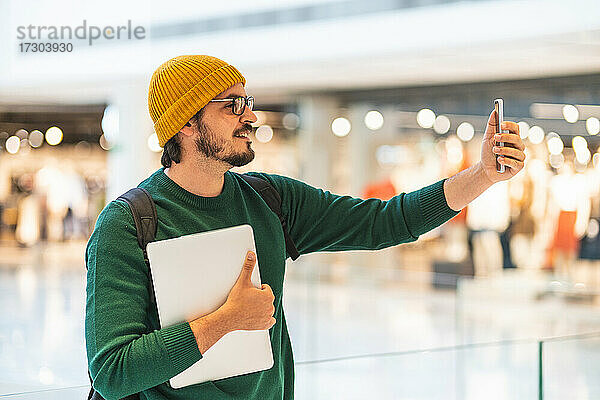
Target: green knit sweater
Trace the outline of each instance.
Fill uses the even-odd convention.
[[[135,226],[128,206],[122,201],[112,201],[101,211],[86,249],[86,262],[88,270],[85,332],[89,368],[97,391],[108,400],[139,392],[147,399],[293,399],[294,363],[282,302],[286,252],[280,221],[256,192],[244,180],[229,172],[225,173],[223,192],[215,197],[201,197],[186,191],[170,179],[162,167],[139,185],[149,191],[155,201],[159,218],[156,240],[160,240],[248,223],[253,227],[258,257],[261,261],[261,280],[273,287],[276,323],[270,330],[274,366],[268,370],[176,389],[170,387],[167,381],[202,358],[188,323],[184,322],[172,326],[160,327],[156,308],[150,304],[148,275],[142,251],[137,242]],[[387,201],[375,199],[363,200],[346,196],[338,196],[283,176],[254,173],[270,182],[281,195],[283,212],[292,238],[301,254],[323,251],[335,251],[382,248],[416,240],[418,236],[438,226],[457,214],[446,204],[442,180],[415,192],[399,195]]]

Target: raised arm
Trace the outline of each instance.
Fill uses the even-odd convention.
[[[336,195],[287,177],[264,174],[255,174],[269,181],[280,193],[282,200],[282,211],[286,218],[290,234],[300,254],[322,251],[374,250],[416,240],[422,234],[442,224],[458,214],[447,206],[443,188],[443,180],[413,192],[400,194],[387,201],[376,199],[364,199]]]

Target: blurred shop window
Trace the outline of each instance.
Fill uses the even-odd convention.
[[[476,276],[489,276],[502,272],[505,250],[500,241],[500,235],[508,228],[510,216],[510,202],[507,182],[498,182],[469,204],[466,218],[466,222],[469,232],[469,247]]]
[[[583,236],[587,227],[591,209],[590,190],[583,174],[575,174],[572,164],[567,162],[552,179],[550,183],[551,202],[549,206],[548,218],[553,222],[553,236],[548,248],[545,268],[554,272],[558,279],[571,281],[575,261],[579,248],[579,238]]]
[[[83,178],[67,165],[60,169],[53,166],[46,166],[38,171],[36,175],[37,190],[45,195],[48,215],[48,240],[58,241],[86,237],[88,228],[88,204],[86,194],[86,186]]]
[[[19,171],[10,176],[10,189],[0,208],[0,234],[2,240],[14,241],[20,245],[28,247],[45,240],[53,241],[78,240],[86,239],[93,227],[91,225],[104,205],[104,181],[95,175],[85,179],[68,164],[63,164],[60,168],[52,163],[34,172]]]

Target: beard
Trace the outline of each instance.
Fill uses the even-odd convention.
[[[199,121],[198,124],[198,135],[195,140],[197,149],[200,153],[210,159],[224,162],[234,167],[241,167],[251,162],[255,158],[255,153],[251,146],[251,142],[246,142],[247,148],[243,151],[235,151],[233,148],[233,143],[214,134],[206,125]],[[242,127],[233,132],[233,135],[246,132],[249,134],[253,131],[250,124],[244,124]]]

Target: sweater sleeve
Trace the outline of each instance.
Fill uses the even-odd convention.
[[[443,188],[444,179],[414,192],[400,194],[387,201],[376,199],[363,199],[337,195],[318,189],[296,180],[278,175],[255,174],[268,180],[278,191],[282,198],[282,211],[287,220],[291,236],[301,254],[319,251],[374,250],[417,240],[419,236],[446,222],[458,213],[448,207]]]
[[[148,315],[150,305],[147,268],[143,258],[143,253],[137,242],[136,230],[131,213],[125,204],[113,200],[100,214],[86,248],[87,288],[85,330],[88,364],[94,387],[107,400],[120,398],[161,384],[189,367],[202,358],[189,324],[185,322],[155,330],[150,327]]]

